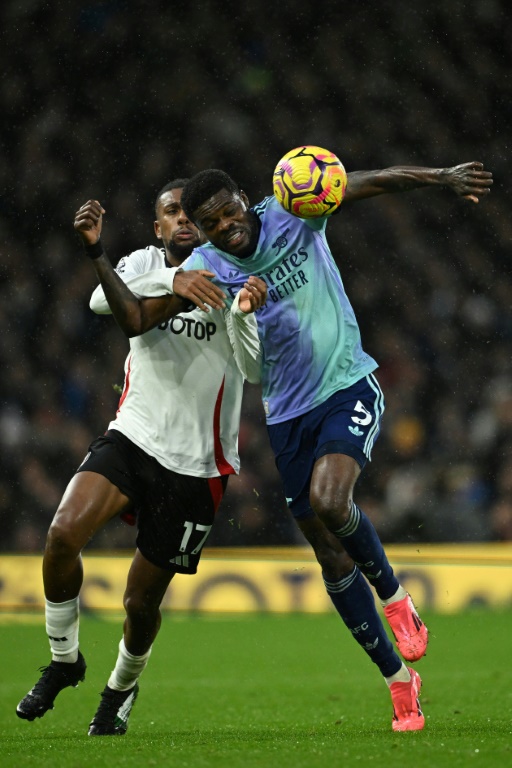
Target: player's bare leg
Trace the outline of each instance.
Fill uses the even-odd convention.
[[[101,474],[85,471],[76,474],[68,485],[53,520],[48,533],[43,560],[43,579],[46,598],[52,602],[58,603],[78,597],[83,581],[83,571],[81,551],[94,535],[99,530],[110,520],[129,506],[129,499],[114,485]]]
[[[123,602],[126,613],[126,617],[124,625],[124,643],[131,654],[138,655],[148,652],[160,628],[161,622],[160,606],[168,586],[175,574],[175,571],[165,570],[151,563],[137,549],[129,571]]]
[[[74,476],[67,488],[48,532],[43,564],[43,574],[46,602],[46,627],[52,653],[51,664],[41,669],[42,677],[17,706],[17,716],[31,721],[53,708],[55,698],[64,687],[75,686],[85,678],[86,664],[78,646],[79,612],[78,596],[83,580],[81,551],[95,533],[109,520],[128,506],[129,499],[103,476],[92,472],[81,472]]]
[[[138,679],[148,663],[152,644],[161,626],[161,615],[160,606],[169,583],[175,572],[162,569],[152,564],[137,550],[128,575],[127,586],[124,597],[124,606],[127,614],[124,625],[124,635],[119,645],[119,652],[115,667],[101,695],[102,700],[89,727],[89,735],[94,736],[125,735],[130,714],[138,693]]]

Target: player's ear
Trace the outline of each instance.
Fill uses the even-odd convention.
[[[246,194],[243,190],[240,190],[240,198],[244,204],[247,209],[250,207],[248,196]]]
[[[154,221],[154,229],[157,239],[162,239],[162,237],[160,225],[158,221]]]

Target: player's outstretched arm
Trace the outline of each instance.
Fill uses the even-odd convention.
[[[103,217],[105,210],[97,200],[89,200],[76,212],[74,222],[74,229],[80,237],[87,253],[90,257],[96,273],[111,311],[121,329],[128,337],[139,334],[145,321],[145,313],[150,314],[155,311],[163,312],[163,308],[159,304],[155,307],[143,307],[137,296],[132,292],[113,268],[104,250],[100,239]],[[166,309],[173,296],[165,296]]]
[[[139,335],[177,314],[190,309],[191,301],[203,310],[208,311],[202,300],[204,296],[214,308],[224,308],[222,291],[212,284],[209,279],[214,274],[203,270],[189,272],[187,280],[182,281],[184,294],[176,290],[154,298],[141,298],[134,293],[116,272],[106,255],[100,239],[104,209],[97,200],[89,200],[75,213],[74,228],[81,238],[87,253],[90,257],[111,311],[120,327],[128,337]],[[135,286],[143,275],[130,281]],[[172,270],[173,276],[177,276],[176,270]]]
[[[409,166],[396,166],[381,170],[352,172],[347,174],[348,181],[344,202],[355,201],[382,194],[408,191],[425,187],[437,186],[452,189],[457,195],[477,204],[480,199],[488,194],[493,183],[492,173],[485,170],[482,163],[473,161],[446,168],[429,168]]]

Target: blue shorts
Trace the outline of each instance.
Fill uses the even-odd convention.
[[[379,434],[384,407],[384,396],[375,376],[371,373],[346,389],[340,390],[323,403],[307,413],[287,421],[267,426],[268,432],[276,463],[283,485],[288,505],[295,518],[304,519],[314,516],[309,500],[310,482],[316,460],[327,454],[345,454],[355,459],[362,469],[371,457],[372,448]]]

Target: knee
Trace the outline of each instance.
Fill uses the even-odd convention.
[[[125,612],[132,622],[145,623],[149,621],[154,621],[159,612],[160,601],[155,599],[152,595],[145,592],[133,590],[126,590],[123,600]]]
[[[349,519],[352,503],[352,495],[342,488],[336,489],[319,489],[311,493],[310,501],[312,508],[325,525],[331,530],[336,530],[344,525]]]
[[[76,531],[71,520],[65,516],[57,514],[51,524],[47,535],[45,551],[45,555],[58,558],[74,556],[78,556],[84,544],[80,541]]]

